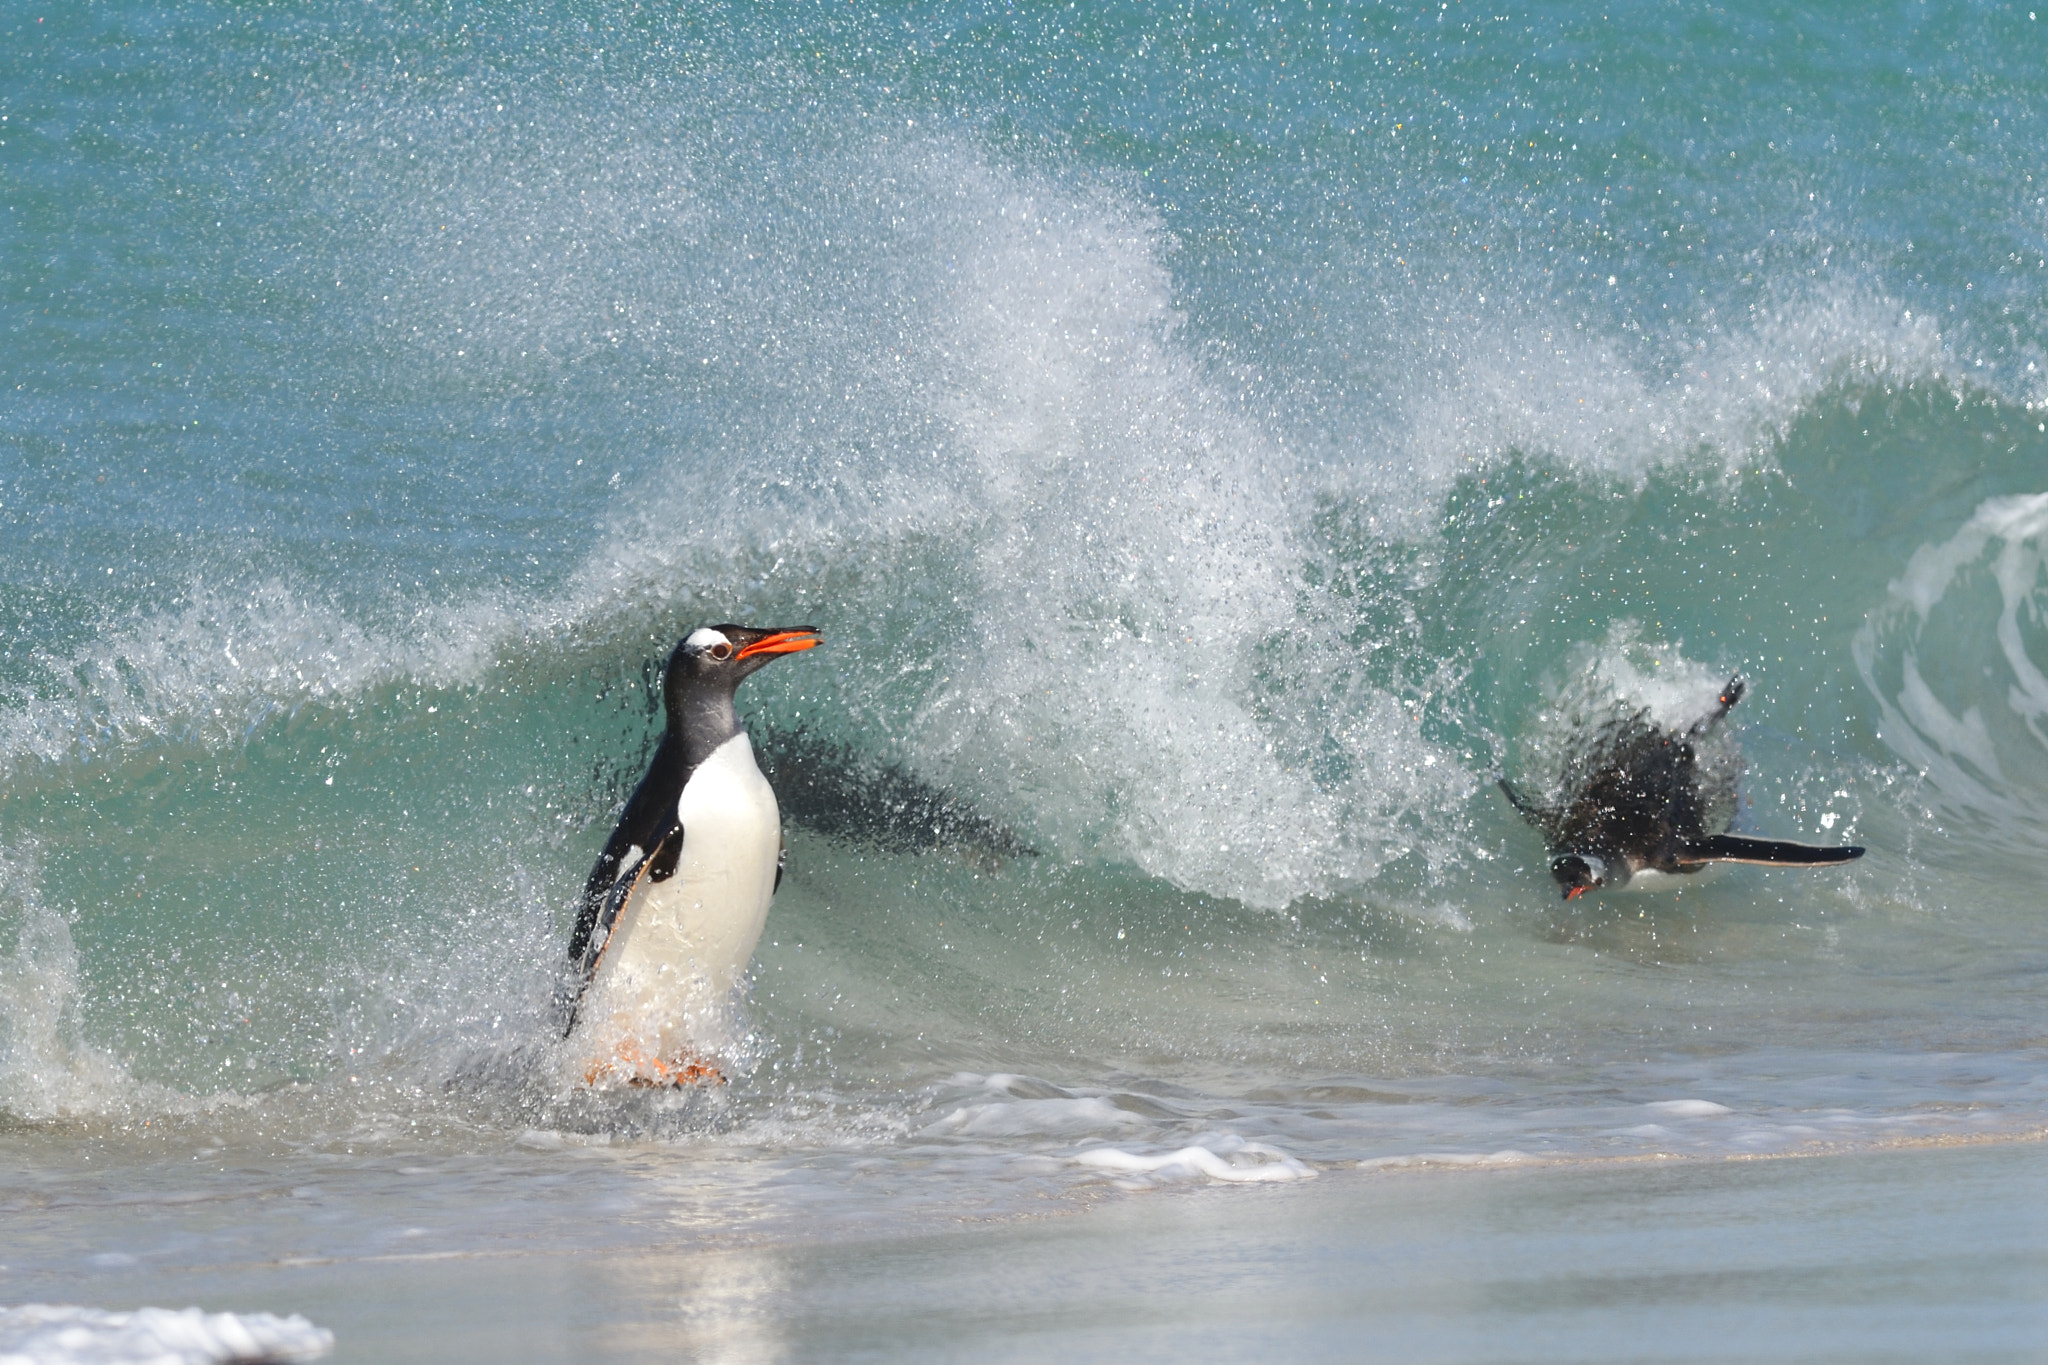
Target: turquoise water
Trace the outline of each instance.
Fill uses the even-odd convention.
[[[2048,1125],[2048,945],[2037,887],[2048,862],[2048,206],[2044,27],[2025,9],[1269,7],[843,7],[8,5],[0,26],[0,1140],[22,1164],[17,1211],[110,1161],[125,1197],[181,1208],[180,1162],[253,1163],[330,1198],[301,1255],[373,1258],[394,1235],[382,1168],[437,1169],[450,1255],[502,1238],[494,1190],[623,1150],[644,1179],[705,1189],[705,1217],[781,1229],[816,1215],[851,1239],[905,1217],[1016,1216],[1173,1184],[1288,1183],[1415,1161],[1737,1156],[2035,1135]],[[680,633],[711,620],[818,622],[828,647],[775,665],[740,694],[756,736],[807,736],[861,776],[799,822],[721,1092],[668,1101],[564,1091],[547,1016],[576,892],[659,728],[649,689]],[[1677,894],[1556,899],[1541,846],[1492,783],[1553,772],[1574,704],[1620,698],[1686,720],[1741,672],[1742,831],[1871,849],[1822,875],[1736,868]],[[0,1302],[42,1297],[66,1256],[233,1259],[197,1222],[127,1247],[51,1239],[0,1275]],[[860,797],[948,813],[936,833],[845,814]]]

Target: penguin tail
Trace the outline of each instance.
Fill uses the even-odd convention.
[[[1829,866],[1847,863],[1863,856],[1865,849],[1855,846],[1824,847],[1788,841],[1757,839],[1725,834],[1687,844],[1680,859],[1681,863],[1727,862],[1771,866]]]
[[[1746,685],[1740,674],[1732,677],[1716,698],[1715,708],[1691,727],[1688,733],[1695,736],[1704,735],[1720,723],[1745,694]]]

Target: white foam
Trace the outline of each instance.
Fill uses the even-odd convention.
[[[932,1136],[1009,1137],[1031,1135],[1075,1136],[1109,1130],[1127,1130],[1148,1126],[1149,1119],[1100,1096],[1008,1100],[957,1107],[928,1125],[923,1132]]]
[[[1276,1147],[1227,1135],[1169,1152],[1152,1154],[1137,1154],[1110,1147],[1092,1148],[1074,1155],[1071,1160],[1077,1165],[1125,1177],[1139,1177],[1118,1182],[1136,1187],[1206,1180],[1227,1183],[1255,1183],[1288,1182],[1311,1179],[1317,1174],[1305,1164]]]
[[[226,1365],[230,1362],[315,1360],[332,1352],[334,1334],[297,1315],[207,1313],[193,1306],[179,1311],[147,1307],[124,1313],[86,1307],[32,1304],[0,1309],[0,1365]]]
[[[1647,1103],[1644,1107],[1654,1112],[1676,1118],[1702,1118],[1726,1116],[1734,1112],[1731,1108],[1711,1101],[1695,1099],[1679,1099]]]

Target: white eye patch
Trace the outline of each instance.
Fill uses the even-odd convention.
[[[731,641],[721,632],[709,627],[700,627],[687,636],[684,641],[685,648],[693,653],[704,653],[721,644],[731,649]]]

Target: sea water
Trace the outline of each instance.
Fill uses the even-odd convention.
[[[1381,1296],[1391,1358],[1501,1354],[1442,1303],[1522,1323],[1537,1294],[1402,1240],[1439,1217],[1558,1275],[1557,1357],[1645,1341],[1623,1302],[1719,1302],[1600,1280],[1605,1265],[1808,1295],[1786,1350],[1903,1350],[1898,1264],[1860,1254],[1802,1281],[1764,1248],[1699,1232],[1748,1219],[1933,1243],[1926,1340],[2010,1355],[2042,1321],[2037,1234],[2043,1168],[2028,1139],[2048,1128],[2048,181],[2048,26],[2015,7],[1291,6],[9,4],[0,36],[0,1305],[76,1316],[0,1319],[0,1353],[56,1321],[101,1342],[191,1303],[350,1357],[440,1359],[1053,1350],[1260,1350],[1158,1308],[1253,1244],[1293,1267],[1259,1303],[1399,1262],[1416,1297]],[[552,1005],[580,883],[659,734],[659,663],[693,625],[816,623],[827,647],[774,664],[739,695],[789,794],[789,867],[734,1021],[726,1087],[671,1095],[566,1090]],[[1562,899],[1495,776],[1545,787],[1587,708],[1625,703],[1684,724],[1739,673],[1740,832],[1870,849],[1821,873],[1735,868],[1675,892]],[[896,1266],[900,1330],[839,1338],[878,1263]],[[1979,1313],[1974,1255],[1994,1255],[2019,1286]],[[802,756],[853,777],[797,801]],[[1017,1266],[1015,1282],[960,1280],[975,1256]],[[1076,1316],[1003,1318],[1016,1294]]]

